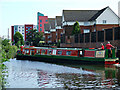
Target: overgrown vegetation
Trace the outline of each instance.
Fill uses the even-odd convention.
[[[6,83],[6,79],[5,79],[7,71],[6,70],[6,65],[5,67],[4,62],[9,61],[10,58],[14,58],[16,54],[17,50],[17,46],[11,46],[11,44],[9,40],[5,39],[3,41],[0,37],[0,90],[4,88],[4,86]]]

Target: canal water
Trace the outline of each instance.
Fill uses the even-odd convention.
[[[109,89],[111,88],[116,89],[120,89],[119,87],[120,85],[120,68],[116,66],[112,65],[105,65],[107,66],[101,65],[81,65],[73,64],[75,65],[69,64],[57,64],[41,62],[36,61],[22,60],[10,59],[10,62],[5,62],[5,64],[7,67],[8,74],[7,81],[8,84],[5,86],[8,88],[61,88],[66,89],[73,88],[82,89],[80,88],[91,89],[91,88],[96,89],[106,88]]]

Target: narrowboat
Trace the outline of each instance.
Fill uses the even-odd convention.
[[[65,62],[81,64],[90,64],[88,63],[95,64],[117,64],[119,63],[119,59],[117,58],[115,53],[115,49],[112,49],[112,55],[110,59],[108,56],[108,52],[107,48],[106,50],[90,49],[73,48],[57,48],[41,47],[36,47],[32,46],[26,47],[21,46],[21,49],[19,53],[17,53],[16,58],[18,60],[34,60],[48,62],[56,62],[54,63],[60,62],[65,63]]]

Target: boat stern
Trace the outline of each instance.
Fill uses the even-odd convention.
[[[119,58],[108,58],[106,59],[105,60],[105,64],[119,64]]]

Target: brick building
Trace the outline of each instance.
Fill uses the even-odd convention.
[[[56,43],[56,35],[55,22],[55,18],[48,18],[48,24],[45,24],[45,29],[44,27],[45,31],[44,33],[45,37],[45,43]]]
[[[47,24],[48,22],[48,16],[43,16],[45,15],[39,12],[37,14],[37,28],[38,32],[41,32],[39,31],[44,32],[44,24]]]
[[[44,31],[45,29],[44,33],[45,39],[45,43],[51,43],[50,36],[50,24],[48,23],[44,25]]]
[[[65,37],[66,39],[65,35],[63,39],[62,37],[62,40],[61,47],[71,47],[86,48],[97,48],[101,47],[101,43],[103,43],[105,47],[105,45],[106,45],[108,41],[111,42],[112,45],[119,48],[120,50],[120,27],[116,27],[112,28],[106,29],[103,31],[92,32],[88,33],[78,34],[71,36],[70,37],[69,42],[65,43]]]
[[[24,25],[17,25],[11,26],[11,37],[12,41],[14,41],[13,37],[16,32],[20,32],[22,35],[25,42],[26,40],[26,35],[28,31],[29,30],[33,29],[37,29],[37,26],[32,24],[26,24]]]
[[[62,16],[56,16],[55,21],[56,34],[56,38],[57,36],[56,41],[57,43],[60,39],[63,33],[62,22]]]
[[[104,31],[105,29],[118,27],[119,25],[120,18],[112,11],[110,7],[105,7],[107,8],[104,8],[100,10],[63,10],[62,19],[62,24],[64,31],[64,33],[62,39],[61,37],[62,41],[61,47],[72,47],[74,43],[72,42],[73,40],[73,36],[71,36],[72,30],[73,30],[73,26],[76,21],[78,21],[80,26],[81,31],[83,34],[79,36],[79,40],[80,38],[83,42],[85,40],[84,36],[85,34],[88,38],[90,36],[86,33],[95,33],[100,31]],[[87,47],[91,47],[88,45],[84,45],[80,43],[74,46],[81,47],[81,44],[83,48],[85,46]],[[95,35],[92,34],[94,38]],[[77,36],[74,37],[77,38]],[[88,39],[91,40],[93,39]]]

